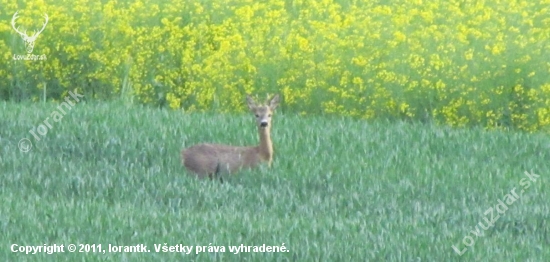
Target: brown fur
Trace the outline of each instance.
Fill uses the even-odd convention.
[[[256,117],[260,140],[259,146],[251,146],[247,147],[205,143],[193,146],[189,148],[182,150],[181,155],[183,164],[187,170],[193,172],[201,178],[218,176],[222,173],[234,173],[243,168],[254,168],[265,161],[270,167],[273,157],[273,148],[270,135],[271,121],[271,115],[279,102],[279,96],[277,95],[270,100],[268,105],[264,105],[258,106],[250,96],[247,96],[247,103],[250,110],[254,113]],[[262,122],[268,123],[266,126],[262,126]]]

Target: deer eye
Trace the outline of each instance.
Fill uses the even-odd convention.
[[[258,119],[259,115],[258,114],[255,115]]]
[[[268,117],[271,117],[273,115],[269,114],[268,113]]]

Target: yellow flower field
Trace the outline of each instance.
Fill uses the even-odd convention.
[[[525,0],[399,1],[384,2],[363,0],[285,0],[263,1],[240,0],[201,1],[195,0],[175,1],[171,0],[148,1],[33,0],[23,4],[5,0],[0,0],[0,53],[4,62],[0,64],[0,98],[11,100],[61,99],[70,90],[79,90],[88,98],[107,99],[123,98],[137,103],[182,108],[187,111],[212,109],[221,112],[244,110],[243,93],[282,93],[284,100],[283,110],[304,114],[330,114],[366,118],[407,119],[425,121],[432,119],[439,123],[460,126],[480,125],[490,129],[512,129],[550,132],[550,0],[532,1]],[[26,55],[23,42],[10,23],[16,10],[20,12],[16,24],[30,32],[41,28],[46,12],[50,21],[35,43],[33,55],[45,55],[46,60],[14,60],[14,54]]]

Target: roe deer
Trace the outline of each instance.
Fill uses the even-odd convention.
[[[271,121],[271,117],[273,112],[279,104],[279,95],[274,96],[267,105],[258,105],[248,94],[246,98],[248,107],[255,115],[258,129],[260,142],[258,146],[232,146],[216,144],[200,144],[181,151],[182,163],[186,169],[195,173],[198,177],[203,178],[207,176],[211,179],[218,175],[222,183],[221,173],[233,173],[243,168],[253,168],[265,161],[270,167],[273,157],[273,148],[270,135]]]

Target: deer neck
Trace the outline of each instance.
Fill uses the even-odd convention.
[[[258,127],[259,133],[260,143],[259,148],[259,152],[262,159],[267,160],[269,164],[271,164],[273,153],[273,147],[270,135],[270,128],[268,127],[264,128]]]

